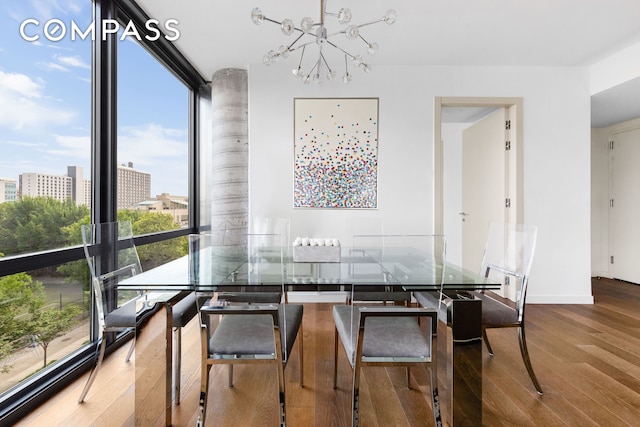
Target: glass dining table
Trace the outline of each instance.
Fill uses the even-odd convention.
[[[342,295],[346,301],[371,300],[387,293],[396,296],[400,294],[411,296],[412,292],[423,292],[431,296],[438,311],[438,373],[443,421],[451,426],[482,420],[481,300],[470,297],[472,291],[498,289],[501,285],[444,260],[444,240],[424,239],[420,236],[385,236],[384,242],[373,236],[354,239],[358,246],[337,246],[297,251],[295,247],[277,244],[282,241],[265,235],[244,235],[237,244],[221,243],[208,234],[190,235],[189,255],[150,270],[121,282],[119,286],[146,292],[156,301],[165,307],[167,324],[164,333],[143,337],[147,331],[142,329],[136,348],[136,425],[157,424],[158,414],[164,414],[164,425],[172,425],[172,305],[185,293],[196,292],[199,301],[212,301],[227,292],[254,292],[280,290],[285,297],[295,292],[309,292],[313,295],[327,293]],[[147,379],[150,365],[157,363],[158,354],[164,354],[164,363],[156,368],[163,370],[163,387]]]

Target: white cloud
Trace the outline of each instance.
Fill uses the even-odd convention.
[[[134,165],[156,165],[161,159],[186,158],[187,154],[187,131],[178,129],[165,128],[157,124],[149,124],[145,126],[131,127],[125,127],[121,129],[118,135],[118,144],[119,148],[118,159],[120,163],[134,162]]]
[[[17,73],[5,73],[0,70],[0,91],[5,92],[13,92],[20,96],[28,98],[34,98],[38,99],[42,97],[42,91],[44,87],[44,82],[38,78],[37,82],[26,75]]]
[[[70,111],[66,111],[46,100],[44,94],[45,82],[39,79],[35,80],[26,75],[17,73],[6,73],[0,70],[0,127],[7,127],[11,129],[22,129],[26,127],[38,126],[48,124],[65,124],[72,120],[74,113]]]
[[[47,150],[50,154],[69,158],[73,157],[83,159],[88,161],[90,159],[91,143],[91,139],[89,135],[83,136],[77,136],[55,135],[54,137],[59,147]]]
[[[70,70],[57,63],[51,62],[38,62],[37,65],[44,69],[58,71],[63,72],[67,72]]]
[[[71,56],[55,55],[54,58],[60,63],[71,67],[75,67],[87,69],[91,69],[90,65],[85,63],[79,56]]]

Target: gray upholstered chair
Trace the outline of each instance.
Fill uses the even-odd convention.
[[[430,371],[430,385],[433,413],[435,425],[441,425],[441,418],[439,408],[436,358],[437,352],[436,328],[437,311],[432,309],[383,306],[379,307],[346,305],[337,305],[332,308],[335,326],[334,351],[334,388],[337,388],[338,356],[338,342],[341,342],[353,372],[352,391],[352,426],[356,427],[359,422],[359,393],[361,368],[368,366],[395,366],[413,367],[424,366]],[[427,317],[428,321],[422,329],[417,319]]]
[[[271,256],[278,252],[281,261],[267,260],[259,250],[267,245],[271,235],[260,235],[252,234],[244,236],[235,235],[229,242],[219,241],[209,235],[191,235],[189,244],[191,256],[206,257],[205,263],[211,259],[210,253],[205,255],[207,248],[216,253],[215,267],[219,272],[229,266],[233,266],[229,276],[230,283],[221,284],[217,292],[211,295],[199,309],[201,326],[201,341],[202,355],[200,404],[198,425],[204,426],[206,421],[206,410],[211,366],[221,364],[229,366],[229,387],[233,387],[233,364],[273,364],[277,367],[279,421],[281,426],[285,426],[285,393],[284,370],[297,338],[298,345],[300,372],[300,386],[303,387],[303,357],[302,328],[303,305],[283,303],[284,283],[280,237],[275,239],[278,250],[269,249]],[[266,275],[254,284],[253,275],[261,272]],[[203,299],[204,293],[198,291],[198,298]],[[235,271],[236,266],[241,272]]]
[[[338,349],[340,341],[353,371],[352,394],[352,425],[357,427],[359,420],[359,389],[361,368],[367,366],[406,366],[407,387],[409,387],[409,367],[423,366],[430,370],[430,380],[433,414],[436,425],[441,423],[439,407],[436,359],[437,349],[436,337],[437,323],[437,310],[396,306],[372,305],[373,301],[404,301],[405,294],[385,285],[388,277],[389,283],[398,283],[396,275],[401,275],[402,281],[418,285],[425,283],[441,286],[444,277],[442,269],[432,269],[434,263],[444,264],[445,251],[444,237],[428,235],[387,235],[383,236],[354,236],[354,242],[368,259],[363,263],[371,266],[371,285],[367,285],[367,279],[355,278],[349,305],[337,305],[333,307],[333,318],[335,326],[334,341],[334,388],[337,387],[338,369]],[[425,317],[429,320],[421,325],[419,320]],[[407,251],[413,253],[411,257],[406,256]],[[358,305],[359,300],[367,305]]]

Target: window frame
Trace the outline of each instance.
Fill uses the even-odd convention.
[[[91,162],[92,196],[91,223],[117,221],[117,129],[116,125],[117,59],[117,34],[110,34],[102,41],[101,26],[96,24],[96,36],[92,43]],[[210,98],[209,84],[171,42],[162,37],[151,43],[142,37],[141,45],[186,86],[189,92],[188,135],[189,226],[182,229],[134,236],[135,245],[139,246],[187,235],[200,230],[199,195],[200,170],[198,158],[201,130],[199,126],[202,104],[200,100]],[[95,343],[93,342],[65,357],[49,369],[45,369],[0,395],[0,424],[15,423],[90,369],[95,361]],[[0,258],[0,277],[34,269],[54,266],[68,262],[84,259],[82,245],[8,257]],[[93,0],[94,18],[97,23],[105,19],[117,19],[121,22],[132,20],[138,28],[142,28],[149,17],[133,0]],[[117,340],[106,349],[107,355],[120,345],[123,340]],[[92,325],[91,337],[95,337],[97,332]]]

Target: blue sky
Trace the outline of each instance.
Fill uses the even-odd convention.
[[[42,32],[46,22],[52,19],[60,19],[70,29],[72,20],[82,29],[87,28],[92,18],[92,1],[86,0],[0,0],[0,177],[18,179],[19,174],[29,172],[64,175],[69,165],[84,166],[85,179],[90,179],[91,57],[91,40],[71,40],[70,32],[60,41],[49,41]],[[151,196],[164,192],[179,195],[187,195],[187,167],[188,93],[186,88],[131,38],[118,42],[118,161],[122,163],[133,162],[136,169],[150,173],[152,182]],[[41,24],[26,26],[28,36],[39,35],[40,39],[34,42],[25,41],[20,34],[20,23],[29,18],[37,19]]]

